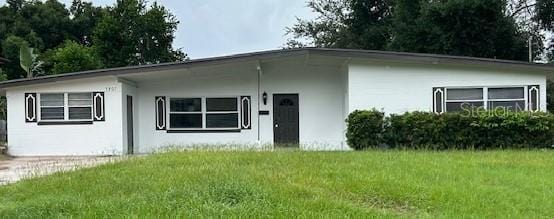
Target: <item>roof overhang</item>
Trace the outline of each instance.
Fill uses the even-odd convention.
[[[326,56],[348,60],[355,59],[382,61],[389,61],[411,63],[434,64],[445,64],[469,66],[484,67],[491,67],[507,69],[519,69],[550,74],[554,74],[554,65],[505,60],[454,56],[427,54],[364,50],[335,49],[315,48],[300,48],[292,49],[274,50],[208,58],[191,60],[178,62],[125,67],[95,70],[30,78],[12,80],[0,82],[0,90],[3,91],[7,88],[62,81],[69,80],[108,76],[119,76],[150,72],[169,71],[184,68],[190,68],[250,61],[262,61],[297,56]]]

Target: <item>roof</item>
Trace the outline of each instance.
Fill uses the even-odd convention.
[[[232,63],[233,62],[255,60],[264,60],[274,58],[286,57],[302,55],[318,55],[349,59],[355,58],[376,60],[410,62],[417,62],[435,64],[456,64],[472,66],[489,66],[511,68],[518,68],[528,70],[538,70],[548,72],[554,72],[554,65],[506,60],[457,56],[429,54],[367,50],[337,49],[319,48],[298,48],[292,49],[273,50],[240,54],[191,60],[180,62],[133,66],[94,70],[29,78],[11,80],[0,82],[0,89],[6,88],[65,80],[87,78],[106,76],[116,76],[147,72],[152,72],[199,66],[204,66],[212,64]]]

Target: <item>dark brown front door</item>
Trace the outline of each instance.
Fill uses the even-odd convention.
[[[299,101],[298,94],[274,94],[273,97],[274,134],[274,143],[283,145],[295,144],[299,144]]]
[[[133,100],[132,96],[127,96],[127,137],[128,143],[127,141],[128,147],[128,154],[133,154],[134,152],[134,145],[133,120]]]

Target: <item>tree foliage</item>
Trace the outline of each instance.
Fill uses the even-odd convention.
[[[88,47],[77,43],[73,41],[66,41],[62,46],[54,50],[50,57],[50,62],[53,64],[51,72],[54,74],[83,71],[101,68],[102,64],[99,57],[96,53],[92,47]]]
[[[312,20],[305,20],[299,19],[295,25],[287,29],[288,33],[292,37],[286,45],[290,47],[307,46],[386,50],[470,56],[518,60],[528,60],[528,46],[527,39],[532,35],[534,39],[535,57],[541,53],[543,34],[535,28],[519,22],[521,16],[517,17],[509,12],[517,14],[527,8],[534,8],[535,4],[510,4],[505,0],[376,0],[310,0],[307,5],[320,16]],[[529,20],[536,23],[536,15],[532,13]]]
[[[42,67],[44,63],[43,61],[38,60],[38,56],[39,56],[34,48],[28,47],[28,45],[24,44],[22,44],[19,48],[19,52],[20,66],[27,74],[27,78],[31,78],[43,74],[43,70]]]
[[[392,0],[375,1],[359,0],[309,0],[307,6],[320,15],[314,20],[307,20],[297,19],[297,24],[291,27],[287,28],[287,34],[294,36],[287,43],[287,47],[300,47],[307,46],[345,48],[372,49],[377,50],[384,49],[390,37],[390,31],[389,26],[392,7]]]
[[[394,18],[393,33],[394,37],[390,43],[389,49],[399,51],[443,54],[517,60],[528,60],[528,54],[526,35],[518,30],[514,20],[505,13],[506,3],[501,0],[450,0],[437,3],[432,3],[424,1],[399,0],[396,12],[405,15]]]
[[[13,61],[3,67],[9,79],[25,78],[27,74],[19,65],[19,46],[26,45],[35,49],[35,53],[43,54],[38,58],[45,61],[44,70],[49,74],[64,72],[75,69],[79,70],[103,67],[114,67],[174,61],[186,58],[184,53],[172,47],[178,22],[172,14],[162,6],[154,3],[149,6],[144,0],[118,0],[112,7],[98,7],[87,1],[81,0],[75,0],[67,7],[58,0],[7,0],[5,5],[0,7],[0,55]],[[79,68],[69,62],[64,68],[60,66],[59,60],[68,60],[67,54],[75,54],[74,62],[84,62],[88,65]],[[75,43],[64,43],[69,40]],[[97,60],[88,60],[92,57]]]
[[[93,39],[93,43],[98,50],[100,54],[104,54],[103,59],[104,64],[109,67],[177,61],[184,59],[184,54],[178,50],[172,50],[173,34],[177,27],[178,22],[174,16],[162,6],[155,3],[147,9],[146,3],[141,0],[119,0],[114,8],[109,8],[106,14],[100,21],[94,31]]]

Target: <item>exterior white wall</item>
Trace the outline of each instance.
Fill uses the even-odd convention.
[[[66,155],[115,155],[123,153],[122,149],[121,86],[114,78],[99,78],[83,80],[62,82],[8,89],[6,93],[8,113],[8,154],[15,156],[43,156]],[[97,92],[95,91],[105,92],[105,110],[106,121],[102,122],[95,122],[91,125],[39,125],[36,123],[26,123],[25,118],[24,93],[67,92]]]
[[[302,149],[309,150],[342,150],[347,148],[344,138],[345,128],[344,121],[346,117],[344,110],[345,97],[344,94],[346,82],[345,81],[344,72],[340,66],[330,65],[313,65],[304,63],[303,60],[285,64],[281,63],[267,64],[262,66],[263,70],[262,79],[261,93],[267,92],[268,96],[268,105],[262,105],[261,110],[266,110],[273,112],[273,94],[279,94],[298,93],[299,97],[299,138]],[[263,141],[268,142],[273,142],[273,113],[269,115],[260,117],[261,121],[260,127]]]
[[[256,67],[253,63],[252,65],[233,67],[226,66],[219,68],[208,70],[198,70],[198,74],[190,72],[185,69],[176,72],[182,76],[177,76],[168,78],[162,77],[156,81],[149,80],[142,82],[138,82],[137,94],[138,98],[135,98],[135,105],[138,105],[139,120],[135,125],[135,150],[139,153],[147,153],[168,147],[178,147],[197,146],[201,144],[209,145],[221,144],[230,145],[234,144],[239,145],[244,145],[257,146],[257,96],[257,72]],[[166,96],[169,103],[169,97],[188,97],[192,98],[199,97],[229,97],[252,96],[252,119],[253,129],[229,133],[169,133],[164,130],[157,131],[155,127],[155,96]]]
[[[349,111],[375,108],[390,114],[396,114],[411,111],[432,111],[432,87],[492,86],[540,85],[541,91],[541,110],[546,111],[546,75],[542,73],[523,72],[514,70],[505,70],[451,66],[386,63],[370,63],[358,62],[349,64]]]
[[[183,70],[179,72],[180,76],[167,78],[156,81],[148,80],[137,83],[137,90],[140,119],[135,125],[138,129],[135,144],[139,153],[147,153],[161,148],[220,144],[227,145],[245,145],[255,148],[273,144],[273,94],[299,94],[299,138],[302,149],[336,150],[345,149],[344,136],[344,121],[345,117],[344,106],[344,93],[346,82],[339,67],[307,65],[303,62],[293,61],[286,62],[266,63],[261,65],[260,87],[258,87],[258,76],[257,63],[246,63],[222,66],[206,69]],[[154,101],[156,96],[177,97],[219,97],[252,96],[252,130],[243,130],[239,133],[171,133],[155,130],[155,106]],[[268,95],[267,105],[262,104],[261,97],[265,91]],[[270,115],[258,115],[259,110],[269,111]]]

